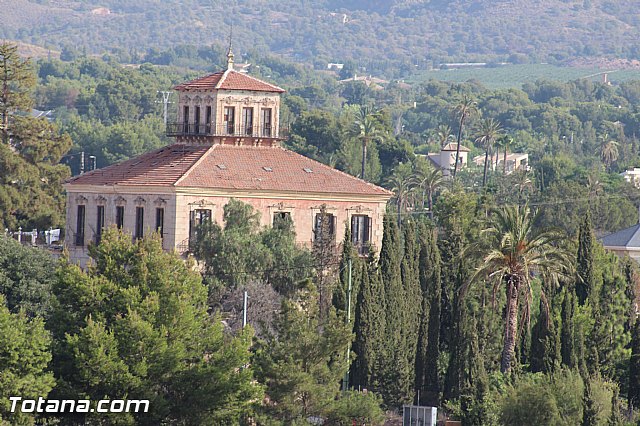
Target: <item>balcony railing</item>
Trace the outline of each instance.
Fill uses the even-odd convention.
[[[221,136],[246,137],[279,138],[279,133],[282,134],[282,130],[278,133],[275,128],[271,126],[253,126],[227,125],[226,124],[218,125],[185,123],[168,123],[166,129],[167,136]]]

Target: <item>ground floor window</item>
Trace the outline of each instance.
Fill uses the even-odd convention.
[[[84,241],[85,219],[85,215],[86,209],[84,205],[77,205],[77,221],[76,225],[75,246],[84,246]]]
[[[336,218],[333,214],[329,213],[316,213],[314,221],[314,239],[317,240],[325,238],[335,239],[336,225]]]
[[[212,213],[210,209],[198,209],[191,211],[190,217],[189,238],[190,244],[194,243],[197,237],[198,233],[198,228],[205,223],[210,222],[212,217]]]
[[[141,239],[143,238],[144,230],[144,207],[136,207],[136,211],[135,234],[135,238],[137,239]]]
[[[162,238],[163,234],[164,222],[164,208],[156,208],[156,227],[155,225],[156,232],[158,232]]]
[[[101,239],[102,232],[105,225],[105,210],[104,206],[97,206],[97,216],[96,223],[95,240],[96,244],[99,244]]]
[[[117,206],[116,209],[116,225],[118,229],[122,229],[124,224],[124,214],[125,210],[124,206]]]

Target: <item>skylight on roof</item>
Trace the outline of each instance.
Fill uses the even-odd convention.
[[[312,173],[313,171],[312,169],[308,168],[303,168],[303,170],[307,173]]]
[[[226,170],[227,169],[226,165],[222,164],[218,164],[217,167],[222,170]]]
[[[268,172],[272,172],[273,171],[271,167],[269,167],[263,166],[263,169]]]

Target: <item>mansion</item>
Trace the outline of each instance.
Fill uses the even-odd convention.
[[[250,204],[260,215],[262,225],[271,226],[275,218],[288,217],[293,221],[298,244],[309,246],[313,241],[316,230],[327,214],[333,236],[339,243],[347,226],[351,229],[352,240],[363,255],[369,246],[379,250],[382,242],[383,215],[392,192],[280,147],[279,113],[281,88],[234,70],[233,55],[229,50],[227,69],[174,87],[179,94],[177,122],[167,124],[167,135],[175,138],[175,143],[126,161],[74,177],[65,184],[67,199],[66,246],[72,261],[85,266],[88,260],[87,245],[98,242],[105,227],[115,226],[131,234],[133,238],[141,238],[153,232],[160,232],[164,250],[187,253],[199,224],[208,219],[222,224],[223,208],[232,198]]]

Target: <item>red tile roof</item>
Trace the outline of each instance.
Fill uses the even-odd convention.
[[[177,144],[146,153],[132,159],[83,174],[70,179],[67,183],[74,184],[103,185],[172,185],[191,168],[196,161],[208,150],[209,146],[193,146]]]
[[[279,87],[239,72],[231,70],[219,72],[209,75],[175,86],[174,89],[179,91],[198,90],[243,90],[252,91],[275,92],[281,93],[286,91]]]
[[[448,143],[448,144],[444,146],[441,150],[442,151],[456,151],[457,149],[457,143]],[[463,152],[470,152],[470,149],[462,145],[460,145],[460,151]]]
[[[68,184],[111,185],[155,185],[200,188],[239,190],[250,190],[357,195],[380,195],[390,197],[392,193],[382,188],[280,147],[267,147],[214,145],[210,147],[175,144],[130,160],[82,175],[70,180]]]

